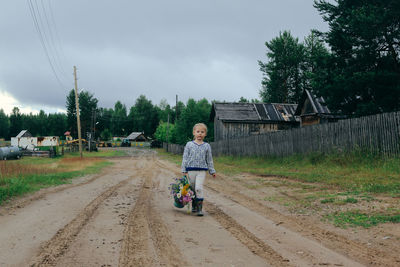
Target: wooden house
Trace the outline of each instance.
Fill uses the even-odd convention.
[[[294,115],[297,105],[295,104],[258,103],[213,103],[210,120],[214,121],[214,139],[215,141],[252,135],[256,135],[274,131],[290,129],[299,125],[299,121]]]
[[[337,122],[339,119],[343,119],[346,117],[340,115],[332,114],[327,106],[323,97],[318,97],[316,96],[306,89],[303,93],[294,115],[296,116],[300,116],[300,125],[303,126],[333,122]]]
[[[144,135],[144,132],[133,132],[128,136],[125,138],[133,142],[143,142],[147,141],[147,139]]]

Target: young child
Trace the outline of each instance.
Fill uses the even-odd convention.
[[[204,200],[203,185],[206,175],[207,170],[215,179],[216,175],[216,172],[214,168],[211,150],[211,146],[207,143],[203,141],[207,133],[207,127],[204,123],[199,123],[193,126],[193,132],[194,140],[187,143],[185,147],[182,162],[182,173],[189,178],[189,182],[192,188],[194,188],[196,194],[196,198],[192,202],[192,212],[197,214],[199,216],[203,216],[202,208],[203,200]]]

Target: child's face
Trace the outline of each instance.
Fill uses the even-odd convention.
[[[193,131],[194,138],[199,141],[202,141],[205,137],[207,134],[206,129],[202,127],[196,127]]]

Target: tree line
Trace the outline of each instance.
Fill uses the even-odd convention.
[[[144,132],[145,136],[158,138],[162,141],[167,141],[166,136],[166,131],[169,127],[169,142],[184,143],[190,138],[192,133],[191,129],[193,122],[201,121],[209,125],[210,131],[209,138],[213,137],[213,126],[208,122],[211,110],[211,104],[205,99],[198,101],[189,98],[186,104],[180,101],[173,108],[168,104],[166,100],[162,100],[159,105],[154,105],[151,100],[147,99],[145,95],[140,95],[136,100],[133,106],[128,109],[121,101],[117,101],[113,108],[104,108],[98,106],[98,100],[93,93],[83,90],[79,95],[79,103],[82,138],[87,138],[87,133],[94,134],[95,139],[108,140],[115,136],[124,137],[128,135],[132,132]],[[27,129],[34,136],[59,136],[63,138],[65,132],[70,130],[72,137],[77,138],[77,127],[75,95],[72,89],[66,97],[66,102],[67,114],[61,113],[47,114],[42,110],[37,114],[22,114],[17,106],[14,108],[10,115],[6,115],[4,111],[0,108],[0,138],[4,138],[8,140],[12,137],[16,136],[21,130]]]

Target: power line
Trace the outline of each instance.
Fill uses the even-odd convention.
[[[48,34],[50,37],[50,43],[53,44],[48,46],[51,48],[55,55],[54,60],[55,58],[55,64],[56,62],[59,68],[59,69],[64,76],[64,78],[65,78],[69,79],[61,63],[61,61],[59,55],[58,50],[55,43],[53,35],[52,26],[51,28],[49,20],[48,18],[46,9],[44,5],[43,0],[41,0],[41,5],[48,30]],[[40,17],[40,12],[39,15]]]
[[[58,31],[57,24],[54,18],[54,14],[51,2],[53,1],[50,1],[52,0],[48,1],[48,4],[50,12],[50,16],[52,23],[52,24],[54,27],[54,28],[56,39],[59,45],[59,49],[64,60],[67,61],[66,59],[67,59],[64,53],[63,47],[61,45],[61,40],[58,34]]]
[[[37,0],[34,0],[34,1],[36,8],[38,21],[39,23],[39,27],[41,26],[44,39],[45,43],[47,44],[47,48],[49,52],[49,55],[52,57],[53,61],[53,65],[57,71],[57,67],[60,73],[66,75],[63,77],[68,80],[67,76],[63,71],[60,62],[57,58],[58,53],[53,41],[54,39],[52,35],[51,29],[47,18],[46,11],[44,7],[43,0],[41,0],[41,4],[44,15],[46,21],[48,26],[48,30],[46,30],[46,25],[43,21],[41,13]]]
[[[61,87],[62,88],[66,88],[60,79],[51,60],[43,35],[36,15],[35,8],[31,0],[27,0],[29,8],[34,24],[36,30],[39,36],[40,41],[44,50],[46,57],[49,63],[53,73],[57,81]]]

